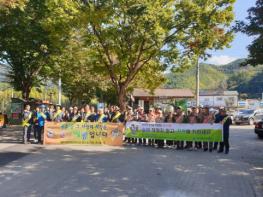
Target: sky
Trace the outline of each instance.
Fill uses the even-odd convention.
[[[247,36],[247,35],[241,33],[237,33],[233,42],[230,44],[231,46],[230,48],[226,48],[222,50],[214,51],[210,52],[212,56],[212,57],[207,60],[206,63],[209,63],[218,65],[222,65],[227,64],[237,59],[241,58],[245,58],[249,55],[248,54],[247,46],[252,42],[252,38]],[[235,20],[245,20],[248,15],[247,10],[251,7],[255,6],[256,0],[236,0],[234,10],[236,18]]]

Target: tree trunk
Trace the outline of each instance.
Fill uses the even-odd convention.
[[[118,92],[118,102],[120,109],[121,112],[124,112],[126,109],[126,87],[122,85],[119,85]]]
[[[22,93],[22,98],[27,101],[29,100],[30,92],[31,92],[31,88],[27,86],[23,88]]]

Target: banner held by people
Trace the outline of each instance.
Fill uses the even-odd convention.
[[[222,124],[187,124],[165,123],[157,123],[141,122],[137,122],[131,121],[133,122],[127,122],[125,132],[125,136],[129,138],[145,138],[161,140],[174,140],[191,141],[214,142],[221,142],[223,138],[222,130],[223,130]]]
[[[122,145],[124,126],[123,124],[111,123],[101,123],[79,122],[62,122],[58,123],[54,122],[48,122],[45,124],[44,137],[44,144],[101,144],[115,146],[120,146]]]

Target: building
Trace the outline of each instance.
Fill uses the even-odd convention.
[[[150,106],[159,106],[163,107],[176,101],[180,100],[184,100],[193,99],[194,95],[191,90],[187,89],[160,89],[162,88],[155,89],[152,93],[148,90],[135,88],[132,94],[135,104],[136,105],[143,106],[146,111],[148,110]]]
[[[204,90],[202,91],[201,89],[199,96],[200,104],[204,106],[218,107],[222,106],[223,107],[237,107],[238,105],[238,92],[236,91],[226,91],[220,90],[216,91]]]

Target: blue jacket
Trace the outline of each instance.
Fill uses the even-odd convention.
[[[38,125],[42,127],[44,127],[46,118],[47,118],[45,114],[40,112],[38,112],[37,115]]]

